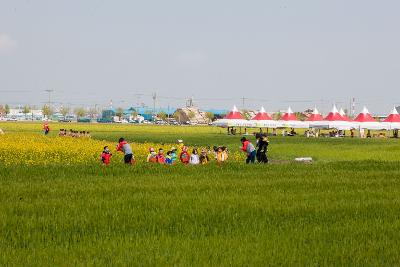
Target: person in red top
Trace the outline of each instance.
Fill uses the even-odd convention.
[[[190,158],[190,156],[188,152],[187,153],[188,147],[184,146],[182,148],[182,152],[181,152],[179,157],[182,163],[186,165],[189,164]]]
[[[157,157],[157,162],[161,164],[165,164],[165,158],[164,153],[162,148],[160,148],[158,153],[156,157]]]
[[[48,122],[45,122],[43,126],[44,134],[46,135],[50,132],[50,128]]]
[[[110,163],[110,159],[112,155],[108,147],[109,146],[105,146],[101,155],[101,161],[102,161],[104,165],[109,165]]]

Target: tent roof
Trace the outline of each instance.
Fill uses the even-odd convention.
[[[296,117],[291,108],[290,106],[285,114],[282,116],[280,120],[285,121],[298,121],[297,117]]]
[[[272,120],[272,117],[265,111],[264,107],[261,107],[261,110],[251,119],[254,120],[259,120],[257,121],[266,120]]]
[[[233,120],[244,120],[244,118],[238,110],[236,106],[234,106],[232,110],[233,111],[231,111],[226,115],[224,119]]]
[[[362,111],[354,120],[354,121],[359,122],[376,122],[376,121],[370,114],[367,108],[365,106]]]
[[[331,111],[324,119],[324,120],[329,121],[345,121],[345,119],[340,114],[336,107],[336,105],[334,105]]]
[[[323,119],[322,115],[320,114],[319,113],[319,112],[315,106],[313,113],[308,117],[307,121],[322,121]]]
[[[339,112],[340,115],[347,121],[351,121],[351,120],[346,114],[343,109],[342,107]]]
[[[385,122],[400,122],[400,116],[396,109],[397,108],[393,108],[392,112],[387,117],[384,121]]]

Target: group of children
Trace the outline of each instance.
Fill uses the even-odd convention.
[[[178,140],[180,153],[177,148],[173,147],[165,154],[163,148],[159,149],[157,153],[153,147],[149,147],[149,151],[146,162],[150,163],[172,165],[180,162],[185,165],[204,165],[210,163],[210,154],[213,155],[217,164],[221,164],[228,160],[228,149],[222,146],[218,147],[214,146],[212,150],[210,148],[206,149],[202,149],[200,153],[197,148],[193,149],[191,154],[188,152],[189,148],[183,144],[183,140]],[[246,162],[247,164],[256,162],[261,163],[268,163],[267,151],[269,143],[267,135],[260,133],[255,135],[257,142],[255,147],[245,136],[241,140],[242,145],[240,149],[247,154]],[[124,138],[120,138],[116,150],[124,153],[124,162],[127,164],[133,164],[136,162],[130,145]],[[100,158],[104,165],[109,165],[112,154],[108,146],[105,146]]]
[[[164,149],[160,148],[157,153],[153,147],[149,148],[149,153],[146,161],[149,163],[172,165],[176,164],[179,162],[185,165],[204,165],[210,163],[210,154],[213,154],[215,159],[218,164],[222,164],[223,162],[227,161],[228,157],[228,151],[226,147],[214,147],[212,151],[209,149],[202,149],[200,153],[197,148],[193,149],[191,155],[189,152],[189,148],[183,144],[182,140],[177,140],[180,145],[180,153],[177,148],[173,147],[164,155]],[[130,145],[123,139],[125,138],[120,138],[119,142],[117,146],[116,150],[124,153],[124,162],[127,164],[133,164],[136,162],[134,157]],[[100,159],[105,166],[110,164],[112,154],[108,146],[105,146],[101,155]]]
[[[60,128],[58,136],[62,136],[79,137],[77,138],[82,137],[91,138],[90,132],[86,131],[78,131],[71,129],[69,131],[66,129],[61,129]]]
[[[152,163],[166,164],[171,165],[180,162],[186,165],[190,164],[191,165],[202,165],[206,164],[210,162],[209,151],[203,148],[199,154],[198,148],[193,149],[191,155],[188,150],[189,150],[187,146],[183,146],[181,151],[179,154],[174,146],[164,156],[164,151],[161,147],[156,154],[155,148],[149,148],[149,153],[147,157],[147,162]],[[224,161],[228,159],[226,148],[223,153],[221,148],[221,152],[215,151],[215,158],[219,164]],[[221,156],[220,154],[224,154],[226,156]]]

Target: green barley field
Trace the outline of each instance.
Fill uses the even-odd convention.
[[[269,165],[246,165],[242,162],[229,162],[221,166],[212,163],[206,166],[167,166],[143,164],[132,166],[113,164],[106,168],[97,163],[68,166],[61,162],[46,166],[7,165],[0,163],[0,266],[246,266],[400,266],[400,139],[319,138],[289,137],[270,137]],[[239,150],[240,136],[227,136],[224,129],[208,127],[189,127],[81,124],[51,124],[53,130],[49,138],[56,138],[59,127],[91,131],[93,139],[116,143],[121,136],[132,142],[172,143],[181,138],[190,146],[226,145],[231,152]],[[0,123],[0,127],[7,135],[40,133],[41,124],[27,123]],[[294,157],[313,156],[313,164],[294,163]]]

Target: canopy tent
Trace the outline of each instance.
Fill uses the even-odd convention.
[[[351,122],[352,121],[346,114],[343,109],[344,108],[340,108],[339,114],[347,121]]]
[[[279,128],[308,128],[308,123],[301,121],[299,121],[295,114],[292,110],[290,106],[287,111],[280,119],[277,124]]]
[[[315,107],[312,114],[310,115],[306,121],[311,122],[319,121],[323,121],[323,117],[322,116],[319,112],[316,107]]]
[[[390,130],[399,130],[400,128],[400,117],[399,113],[398,113],[396,108],[394,107],[392,111],[383,122],[383,123],[389,131]]]
[[[354,120],[355,125],[357,125],[357,128],[361,129],[376,130],[386,129],[386,127],[385,125],[381,123],[376,121],[371,115],[365,105],[362,111]]]
[[[334,104],[332,109],[324,119],[323,121],[318,121],[312,122],[310,123],[310,127],[314,128],[327,129],[348,130],[349,130],[355,127],[354,126],[351,122],[347,121],[346,121],[344,117],[340,115],[339,110],[338,112],[337,108]]]
[[[222,119],[218,120],[213,123],[214,126],[225,127],[252,127],[252,124],[242,116],[242,115],[238,110],[236,106],[234,106],[232,110]]]
[[[273,120],[271,116],[265,111],[264,107],[261,107],[260,111],[250,120],[250,123],[254,126],[252,127],[267,128],[277,128],[277,122]]]

